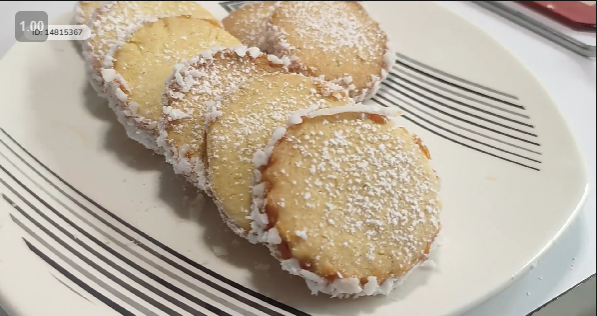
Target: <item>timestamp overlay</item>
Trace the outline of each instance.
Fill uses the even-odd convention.
[[[85,40],[90,37],[91,31],[89,27],[85,25],[51,25],[48,21],[48,14],[43,11],[18,11],[15,16],[15,37],[18,42],[44,42],[50,40]]]

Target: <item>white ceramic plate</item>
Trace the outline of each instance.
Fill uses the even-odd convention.
[[[128,138],[103,100],[97,98],[85,78],[84,65],[74,42],[18,43],[2,60],[0,66],[0,207],[0,300],[13,315],[212,315],[398,315],[439,316],[457,315],[500,291],[531,268],[534,262],[558,237],[580,207],[587,192],[587,172],[574,141],[556,106],[529,71],[488,35],[435,4],[410,2],[373,2],[369,5],[392,36],[394,48],[399,52],[395,69],[373,101],[402,108],[404,126],[421,136],[431,150],[434,165],[442,179],[444,243],[433,256],[436,268],[417,270],[404,285],[389,296],[343,300],[311,296],[303,281],[284,273],[263,247],[251,245],[230,233],[211,204],[196,198],[195,191],[173,172],[163,160]],[[239,2],[209,2],[204,6],[221,18]],[[68,12],[51,23],[68,24],[72,15]]]

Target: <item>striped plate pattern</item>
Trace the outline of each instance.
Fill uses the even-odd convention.
[[[483,154],[536,171],[540,171],[541,157],[540,144],[529,117],[525,112],[525,107],[516,96],[471,82],[446,73],[401,54],[397,53],[395,63],[377,95],[370,101],[381,105],[398,107],[403,113],[403,118],[445,140]],[[228,12],[234,11],[244,4],[253,1],[227,1],[219,3]]]
[[[29,249],[55,269],[66,280],[70,281],[69,288],[81,288],[122,315],[244,315],[250,316],[273,315],[297,315],[304,316],[308,314],[274,300],[236,283],[179,253],[143,232],[94,201],[65,181],[32,155],[4,130],[0,128],[0,194],[13,208],[11,219],[28,234],[24,241]]]
[[[0,191],[4,200],[14,208],[10,218],[29,235],[24,241],[32,251],[75,285],[124,315],[309,315],[303,312],[265,296],[234,282],[177,252],[126,222],[72,186],[33,156],[5,131],[0,128]],[[449,142],[469,148],[480,154],[484,154],[534,170],[539,170],[539,145],[523,106],[516,97],[463,80],[424,65],[408,57],[396,54],[396,63],[377,94],[369,102],[398,107],[403,113],[404,118]],[[133,243],[138,247],[129,247]]]
[[[255,2],[253,1],[222,1],[224,2],[220,2],[220,4],[228,13],[232,11],[236,10],[246,3]]]
[[[445,140],[510,163],[534,170],[539,171],[541,162],[540,144],[529,117],[525,112],[525,107],[516,96],[502,92],[456,77],[397,53],[395,63],[377,94],[370,101],[386,106],[398,107],[402,112],[403,118]]]

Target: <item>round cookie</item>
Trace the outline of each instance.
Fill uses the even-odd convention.
[[[94,11],[108,1],[78,1],[75,6],[75,23],[78,25],[89,25],[89,22],[91,19]]]
[[[291,56],[296,63],[295,70],[313,76],[325,76],[326,80],[332,81],[349,89],[351,95],[357,102],[365,100],[375,94],[381,81],[385,79],[389,69],[393,63],[393,54],[390,49],[387,35],[376,21],[372,19],[362,5],[355,1],[281,1],[276,7],[267,24],[267,41],[272,54],[279,56]]]
[[[104,95],[101,73],[105,60],[110,50],[115,46],[119,45],[131,34],[145,23],[149,21],[154,21],[160,18],[172,16],[187,15],[197,18],[210,20],[218,23],[216,18],[195,1],[111,1],[99,7],[95,12],[89,25],[91,29],[91,37],[84,42],[83,49],[90,83],[100,95]]]
[[[208,193],[204,164],[205,156],[205,124],[206,102],[215,100],[230,89],[251,78],[268,73],[283,71],[287,67],[288,61],[264,54],[256,47],[239,46],[234,48],[226,48],[209,54],[205,53],[182,64],[176,66],[175,72],[166,82],[163,113],[158,123],[158,135],[157,144],[163,149],[167,162],[172,164],[176,173],[184,175],[188,180],[200,189]]]
[[[206,117],[207,122],[206,145],[207,160],[206,172],[212,196],[225,221],[233,231],[254,241],[247,233],[250,229],[250,220],[246,217],[250,215],[253,166],[252,159],[256,150],[265,146],[274,128],[285,122],[290,113],[314,105],[325,108],[342,105],[353,101],[347,97],[347,92],[340,87],[298,74],[277,73],[264,75],[247,81],[236,89],[222,96],[221,99],[209,105]]]
[[[410,134],[392,120],[397,113],[383,107],[361,104],[293,114],[289,119],[287,126],[276,129],[267,147],[255,155],[255,185],[253,189],[252,230],[281,262],[282,268],[292,274],[304,277],[313,295],[321,292],[337,297],[361,296],[387,294],[400,283],[408,273],[427,259],[429,251],[440,229],[439,214],[442,206],[438,196],[439,180],[429,163],[429,152],[417,136]]]
[[[237,38],[244,44],[251,47],[257,47],[266,52],[268,49],[265,39],[265,26],[275,7],[276,1],[256,1],[254,2],[249,2],[238,9],[232,12],[222,20],[223,27],[230,33]]]
[[[163,18],[145,24],[131,35],[123,44],[113,47],[109,54],[114,57],[112,62],[105,64],[106,68],[102,70],[102,76],[105,82],[105,90],[108,95],[111,105],[119,120],[126,127],[128,136],[158,153],[163,153],[156,143],[158,121],[163,112],[163,92],[165,85],[165,80],[172,74],[174,66],[183,61],[194,57],[206,50],[221,46],[227,47],[241,45],[239,41],[211,21],[185,16],[176,16]]]

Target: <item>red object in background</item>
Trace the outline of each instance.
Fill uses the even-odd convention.
[[[541,13],[556,19],[565,24],[573,28],[580,28],[595,31],[596,19],[596,5],[595,1],[517,1],[517,3],[524,5]]]

